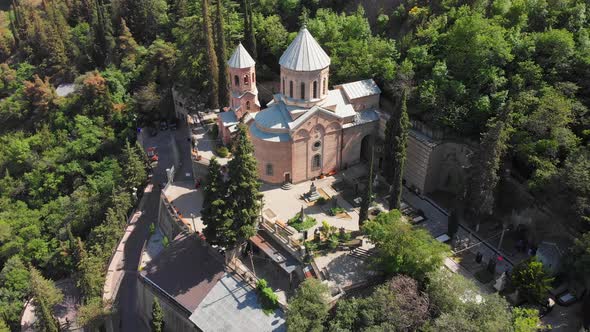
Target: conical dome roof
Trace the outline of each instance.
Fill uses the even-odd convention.
[[[234,52],[230,58],[228,62],[229,67],[234,68],[247,68],[255,66],[255,62],[254,60],[240,42],[239,44]]]
[[[296,71],[313,71],[322,69],[328,67],[330,64],[330,59],[329,57],[309,32],[304,25],[296,37],[281,57],[279,61],[280,65],[288,69]]]

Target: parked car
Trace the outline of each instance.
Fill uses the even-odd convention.
[[[556,300],[557,303],[562,306],[569,306],[577,302],[583,298],[587,290],[577,291],[571,288],[555,296]]]
[[[442,243],[446,243],[450,242],[451,239],[448,234],[444,233],[436,237],[436,240]]]
[[[169,122],[169,126],[170,130],[176,130],[177,128],[177,120],[172,120]]]
[[[158,158],[157,148],[155,147],[149,147],[146,151],[148,158],[151,162],[158,161],[159,157]]]
[[[168,129],[168,125],[167,121],[163,120],[160,123],[160,130],[163,131],[167,130]]]

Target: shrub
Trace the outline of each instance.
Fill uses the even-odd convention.
[[[162,244],[165,248],[168,247],[169,243],[169,238],[168,240],[167,236],[164,236],[162,239]]]
[[[331,216],[335,216],[341,213],[343,213],[346,211],[343,208],[339,207],[334,207],[329,210],[329,215]]]
[[[317,223],[316,219],[315,219],[311,217],[306,217],[304,221],[300,221],[300,213],[297,213],[295,216],[288,221],[288,225],[294,228],[298,231],[300,232],[308,229],[315,225]]]
[[[229,154],[229,151],[227,147],[223,146],[222,146],[218,148],[217,147],[216,153],[217,151],[218,156],[222,158],[226,158]]]
[[[329,247],[332,249],[334,249],[338,246],[339,242],[338,237],[336,234],[332,234],[328,239],[329,243]]]
[[[149,233],[153,235],[155,232],[155,226],[152,222],[152,224],[150,224],[149,229]]]
[[[257,283],[256,289],[257,289],[260,301],[261,304],[265,313],[269,314],[273,312],[274,310],[278,308],[278,297],[270,287],[268,287],[267,281],[263,279],[259,279]]]

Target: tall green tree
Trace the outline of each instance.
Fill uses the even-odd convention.
[[[374,262],[376,266],[387,274],[392,275],[400,273],[406,274],[418,280],[422,280],[426,274],[441,267],[445,258],[449,251],[448,246],[437,241],[424,229],[415,229],[409,224],[402,220],[401,213],[397,210],[393,210],[387,213],[381,213],[373,220],[369,221],[364,225],[363,230],[367,235],[371,242],[376,245],[377,254],[374,258]]]
[[[162,309],[158,299],[155,297],[153,302],[152,311],[152,318],[151,323],[152,331],[155,332],[162,332],[164,329],[164,318]]]
[[[251,56],[255,59],[257,59],[257,52],[255,35],[253,25],[253,17],[251,5],[249,0],[243,0],[244,22],[244,41],[245,47],[248,51]]]
[[[369,175],[363,195],[360,208],[359,215],[359,222],[361,226],[362,226],[369,216],[368,211],[373,201],[373,183],[374,161],[374,152],[373,141],[371,141],[371,155],[369,165]]]
[[[386,146],[392,146],[391,151],[385,150],[390,159],[393,155],[393,163],[388,165],[394,169],[391,175],[391,182],[389,202],[389,209],[399,209],[401,205],[401,199],[403,186],[402,186],[406,152],[408,132],[410,124],[407,109],[406,93],[402,92],[401,107],[398,114],[388,121],[394,121],[393,125],[388,123],[386,130]]]
[[[91,25],[94,33],[94,59],[97,66],[104,67],[112,62],[112,56],[115,45],[115,40],[113,36],[113,29],[110,8],[109,4],[105,4],[103,0],[94,0],[92,3],[94,8],[93,9]]]
[[[202,218],[205,227],[203,232],[208,242],[214,244],[219,244],[220,246],[227,247],[233,244],[236,240],[235,235],[231,230],[232,221],[230,212],[227,208],[226,199],[227,201],[227,188],[224,182],[220,165],[214,157],[210,162],[208,169],[207,183],[204,189],[204,194],[203,209],[201,210]]]
[[[217,109],[220,107],[219,102],[219,68],[217,56],[215,52],[213,33],[210,14],[209,4],[209,0],[202,0],[201,8],[202,10],[202,21],[205,38],[205,44],[207,52],[206,54],[208,62],[208,89],[209,87],[208,96],[208,108]]]
[[[511,281],[514,287],[519,291],[520,295],[529,300],[541,303],[545,300],[553,280],[547,273],[545,270],[542,262],[536,259],[536,257],[531,258],[515,266],[511,275]]]
[[[496,187],[500,178],[499,171],[502,159],[507,148],[507,142],[509,138],[510,126],[506,120],[506,116],[489,119],[487,131],[482,136],[480,145],[473,168],[473,173],[471,187],[468,194],[471,210],[476,216],[480,217],[492,214],[494,209],[495,195]]]
[[[40,317],[39,324],[42,330],[49,332],[56,332],[59,330],[57,321],[51,312],[52,308],[63,299],[63,293],[56,287],[52,281],[45,279],[37,269],[30,265],[30,274],[31,292],[36,304],[36,314],[39,319]]]
[[[253,146],[248,137],[248,128],[245,124],[240,123],[233,141],[234,146],[233,151],[233,157],[228,164],[229,173],[228,190],[228,196],[229,207],[233,221],[232,230],[236,234],[236,238],[238,242],[244,241],[256,233],[256,226],[260,213],[262,196],[259,191],[260,187],[258,176],[257,162],[253,154],[254,150]]]
[[[289,308],[287,312],[286,324],[289,331],[302,331],[319,332],[324,331],[323,323],[327,319],[329,307],[328,305],[329,291],[327,286],[323,284],[317,279],[310,278],[301,283],[295,294],[289,301]]]
[[[226,39],[224,25],[224,19],[222,5],[222,0],[217,0],[216,16],[217,28],[216,34],[217,38],[217,54],[219,62],[219,90],[218,101],[219,107],[224,107],[229,106],[230,97],[229,84],[229,75],[226,51]]]
[[[147,174],[144,160],[140,150],[138,152],[138,147],[135,145],[132,146],[129,141],[126,141],[125,145],[122,151],[122,155],[123,175],[125,180],[125,184],[127,188],[140,188],[145,182],[147,178]]]

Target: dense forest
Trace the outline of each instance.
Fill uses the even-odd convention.
[[[498,205],[497,188],[508,170],[535,198],[539,204],[562,216],[567,226],[581,233],[590,230],[590,27],[586,2],[579,0],[555,0],[401,1],[396,8],[381,8],[374,17],[367,17],[364,9],[342,0],[221,0],[214,2],[195,0],[14,0],[10,8],[0,12],[0,281],[0,319],[16,330],[24,302],[40,288],[31,279],[75,277],[84,296],[84,311],[89,317],[100,311],[105,266],[121,234],[133,202],[132,189],[144,186],[146,175],[145,160],[135,141],[136,128],[158,119],[171,116],[173,83],[179,90],[196,91],[198,99],[213,107],[224,102],[225,61],[240,40],[257,60],[260,81],[277,79],[279,58],[303,22],[331,57],[331,84],[373,77],[396,106],[406,94],[409,117],[458,138],[481,143],[481,150],[474,159],[471,211],[480,216],[492,214]],[[579,239],[572,253],[589,260],[590,235]],[[60,97],[55,88],[62,83],[74,83],[74,93]],[[580,277],[590,275],[588,264],[573,264]]]

